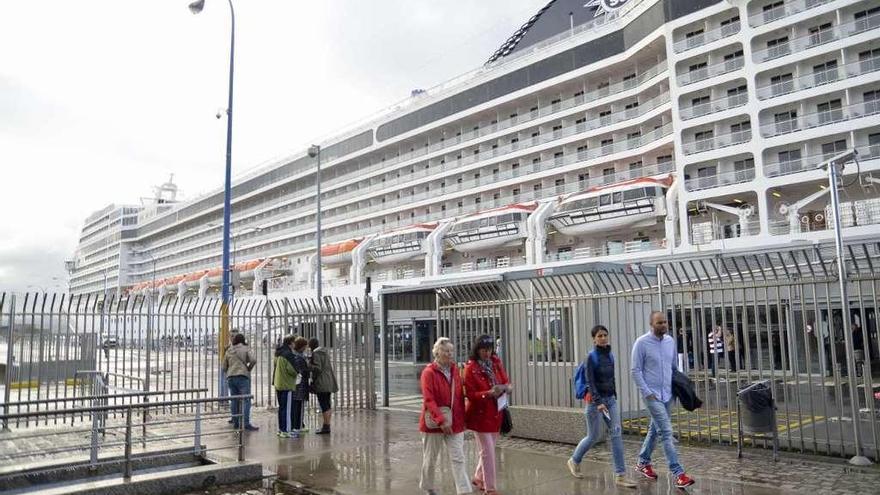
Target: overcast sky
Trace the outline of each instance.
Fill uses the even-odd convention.
[[[208,0],[204,12],[194,17],[187,8],[188,0],[0,0],[0,251],[0,289],[67,288],[63,260],[72,255],[85,216],[109,204],[137,204],[172,173],[185,199],[221,186],[225,151],[225,124],[214,115],[226,105],[230,14],[224,0]],[[426,88],[477,67],[548,0],[237,0],[233,152],[234,174],[239,174],[268,160],[294,151],[408,96],[411,89]]]

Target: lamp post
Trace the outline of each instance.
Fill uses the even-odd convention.
[[[316,170],[316,259],[316,293],[319,305],[322,299],[322,266],[321,253],[322,241],[321,212],[321,147],[318,145],[311,145],[308,150],[308,156],[317,159]]]
[[[821,166],[827,167],[833,219],[841,308],[849,392],[853,427],[855,455],[849,460],[849,464],[865,466],[873,463],[863,454],[857,384],[854,357],[854,350],[851,332],[851,317],[847,289],[846,263],[844,257],[840,213],[839,209],[840,205],[838,186],[839,175],[846,163],[852,161],[858,164],[858,151],[854,149],[837,155],[826,162]]]
[[[224,195],[223,223],[222,282],[220,317],[220,333],[218,337],[218,350],[219,354],[218,367],[218,391],[224,391],[225,379],[222,372],[221,365],[225,352],[225,344],[229,339],[230,265],[230,244],[231,180],[232,132],[233,106],[234,54],[235,38],[235,18],[232,0],[228,0],[231,18],[230,39],[230,55],[228,85],[227,126]],[[189,4],[190,11],[194,14],[200,13],[204,7],[205,0],[197,0]]]

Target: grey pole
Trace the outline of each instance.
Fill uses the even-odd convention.
[[[863,453],[858,402],[858,389],[856,385],[856,374],[854,360],[854,352],[851,333],[850,310],[847,289],[848,280],[843,250],[843,244],[840,220],[838,182],[838,165],[842,169],[844,164],[851,159],[857,161],[857,151],[853,150],[842,157],[838,156],[828,162],[828,176],[834,222],[835,246],[836,250],[839,288],[841,300],[841,306],[847,369],[848,373],[847,377],[853,426],[855,455],[849,460],[850,464],[862,466],[873,464]]]
[[[321,256],[322,238],[321,215],[321,147],[318,145],[311,145],[308,150],[308,156],[317,159],[316,170],[316,259],[316,293],[319,304],[321,304],[322,298],[322,265]]]

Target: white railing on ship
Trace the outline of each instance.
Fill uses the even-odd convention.
[[[861,200],[841,202],[840,209],[841,227],[845,228],[880,225],[880,198],[870,198]],[[826,205],[820,221],[811,219],[807,213],[803,214],[797,228],[793,233],[788,218],[775,218],[770,220],[769,227],[771,235],[786,235],[794,233],[819,232],[834,229],[834,223],[830,205]]]
[[[798,53],[807,49],[863,33],[880,27],[880,13],[875,13],[859,19],[790,40],[768,48],[754,52],[754,59],[758,62],[763,62],[775,59],[794,53]]]
[[[370,226],[359,229],[347,229],[342,233],[325,236],[324,243],[330,243],[375,233],[385,232],[413,224],[441,220],[513,203],[540,199],[557,194],[554,188],[541,191],[532,191],[518,195],[509,195],[477,205],[465,206],[445,211],[402,218],[395,222],[389,222],[381,226]],[[673,127],[670,122],[661,127],[641,136],[601,147],[583,151],[575,155],[579,161],[587,161],[621,152],[637,149],[668,137],[672,134]],[[168,273],[157,272],[157,276],[166,276],[175,274],[174,267],[206,258],[204,254],[196,254],[182,258],[178,255],[174,255],[172,264],[158,265],[156,270],[164,270]],[[260,257],[270,257],[289,253],[295,250],[307,248],[312,241],[301,241],[283,246],[279,246],[274,249],[260,249]],[[245,250],[290,240],[290,236],[277,236],[256,241],[253,245],[243,245],[237,251],[241,254]],[[314,229],[314,222],[302,223],[298,236],[305,235]],[[130,273],[134,276],[150,277],[150,270]],[[217,241],[204,245],[202,251],[213,251]],[[663,166],[675,166],[664,162]],[[281,219],[277,223],[286,221]]]
[[[680,40],[674,44],[674,52],[681,53],[733,35],[739,32],[741,26],[739,21],[735,21],[706,32]]]
[[[634,119],[646,114],[669,102],[669,93],[663,93],[636,108],[617,112],[614,114],[567,127],[563,129],[513,143],[486,152],[489,157],[495,157],[514,151],[520,151],[602,127],[619,123]],[[486,159],[485,156],[468,156],[461,159],[452,161],[431,169],[421,169],[405,177],[352,192],[342,197],[338,197],[328,204],[325,211],[352,197],[360,197],[373,192],[387,191],[392,186],[442,172],[447,172]],[[566,159],[551,159],[540,162],[543,169],[548,169],[552,166],[562,166],[586,159],[579,156],[578,160],[572,160],[573,154]],[[174,245],[169,241],[166,248],[150,254],[158,256],[179,251],[180,247]],[[246,209],[245,212],[236,213],[234,220],[236,229],[246,228],[250,222],[242,222],[238,219],[249,214]],[[327,219],[340,215],[347,215],[348,211],[325,215]],[[392,206],[387,203],[369,211],[376,211]],[[263,222],[260,226],[264,228],[273,225]],[[287,220],[286,218],[274,219],[274,223]],[[448,191],[455,191],[454,186],[449,186]],[[412,202],[412,198],[402,199],[403,201]],[[302,212],[294,215],[303,216]],[[458,186],[460,191],[464,186]],[[487,183],[491,179],[484,179]]]
[[[716,222],[695,222],[691,224],[691,242],[695,245],[700,245],[709,243],[716,240],[733,239],[754,236],[760,232],[760,221],[756,219],[748,220],[742,226],[736,219],[727,225],[722,225]],[[723,228],[726,226],[728,229]]]
[[[868,59],[847,63],[845,65],[803,75],[793,79],[765,85],[757,88],[757,96],[760,101],[823,85],[873,72],[880,70],[880,57],[873,57]]]
[[[754,27],[760,26],[822,5],[830,2],[833,0],[786,0],[784,4],[753,14],[749,16],[749,24]]]
[[[848,121],[880,113],[880,100],[863,102],[824,111],[820,111],[790,119],[761,125],[761,135],[766,138],[778,136],[812,128]]]
[[[747,142],[751,140],[751,130],[739,131],[726,134],[715,137],[687,142],[683,143],[683,150],[685,155],[689,155],[727,147]]]
[[[607,244],[599,246],[590,246],[572,249],[573,250],[551,254],[546,257],[546,261],[551,262],[575,260],[626,254],[632,254],[660,249],[664,249],[663,240],[654,239],[647,241],[622,241],[618,244]]]
[[[688,85],[705,80],[710,78],[739,70],[744,66],[744,56],[736,56],[738,57],[705,67],[687,72],[679,75],[677,79],[680,86]]]
[[[686,190],[691,191],[696,191],[747,182],[755,179],[755,168],[723,172],[715,175],[704,177],[700,177],[688,179],[685,183]]]
[[[681,108],[680,113],[681,120],[687,120],[708,115],[729,109],[739,107],[745,105],[748,101],[748,94],[737,94],[707,102]]]
[[[815,154],[800,158],[783,161],[764,163],[764,172],[766,176],[771,177],[783,176],[804,171],[816,170],[818,167],[834,155],[833,154]],[[875,160],[880,158],[880,145],[871,145],[873,146],[858,147],[859,157],[859,161],[863,163],[869,160]]]

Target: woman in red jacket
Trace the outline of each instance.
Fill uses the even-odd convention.
[[[472,489],[467,473],[464,450],[465,406],[462,380],[457,366],[453,359],[454,346],[448,337],[440,337],[433,346],[434,361],[423,369],[420,380],[423,399],[423,407],[419,422],[419,429],[422,433],[423,455],[420,482],[420,488],[429,494],[437,494],[434,483],[437,458],[444,443],[451,462],[452,472],[458,494],[471,493]],[[425,421],[428,416],[437,427],[429,428]]]
[[[496,473],[495,446],[502,422],[502,412],[499,408],[499,399],[503,394],[502,404],[504,404],[511,390],[508,377],[500,359],[494,354],[495,340],[486,334],[476,340],[471,351],[470,357],[465,368],[465,386],[468,402],[465,415],[467,428],[475,432],[479,447],[480,458],[472,484],[487,494],[496,494]]]

